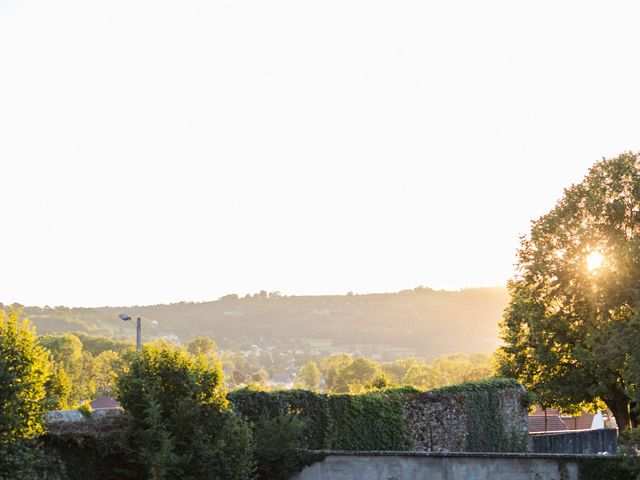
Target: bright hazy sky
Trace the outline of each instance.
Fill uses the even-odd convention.
[[[0,0],[0,209],[3,229],[0,244],[0,302],[9,303],[92,306],[211,300],[225,294],[276,290],[289,294],[395,291],[420,285],[445,289],[504,284],[513,272],[518,236],[528,231],[530,221],[549,210],[568,185],[581,179],[595,160],[640,148],[639,1],[538,1],[214,0],[106,0]]]

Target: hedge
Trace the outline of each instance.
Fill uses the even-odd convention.
[[[305,420],[304,447],[310,450],[402,451],[412,449],[412,435],[406,420],[403,406],[406,401],[422,397],[427,401],[436,400],[440,397],[459,397],[468,413],[467,433],[467,450],[501,452],[526,450],[526,435],[513,433],[506,428],[502,411],[502,395],[505,389],[521,388],[515,380],[505,379],[492,379],[436,389],[425,393],[411,388],[404,388],[354,395],[345,394],[330,395],[301,390],[288,390],[268,392],[243,389],[228,393],[228,399],[238,412],[253,424],[261,418],[289,414],[293,414]]]

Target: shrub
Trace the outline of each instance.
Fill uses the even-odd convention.
[[[35,460],[34,453],[29,441],[44,432],[42,417],[44,411],[45,393],[45,385],[50,373],[50,366],[47,351],[36,342],[35,333],[26,320],[20,321],[20,312],[12,308],[8,313],[0,309],[0,478],[28,478],[28,471]]]
[[[118,398],[125,410],[124,417],[123,444],[129,460],[135,471],[131,473],[140,478],[162,479],[171,478],[212,478],[229,480],[250,478],[252,470],[251,447],[251,434],[246,424],[230,410],[222,387],[223,381],[221,367],[209,365],[204,357],[195,358],[182,350],[165,344],[146,346],[117,380]]]
[[[84,418],[91,418],[93,414],[93,409],[88,401],[84,401],[78,408],[78,411],[82,414]]]
[[[624,455],[620,455],[622,456],[597,458],[587,458],[579,460],[579,480],[636,480],[640,479],[640,458]]]
[[[303,448],[302,439],[305,426],[305,422],[298,416],[291,414],[281,414],[274,417],[263,415],[254,425],[255,456],[257,465],[257,475],[260,480],[287,480],[303,468],[305,461],[305,454],[299,450]]]

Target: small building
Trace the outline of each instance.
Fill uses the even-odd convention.
[[[549,409],[543,410],[536,406],[534,412],[528,415],[527,420],[529,433],[534,433],[552,431],[564,431],[568,430],[567,426],[562,420],[557,409]]]
[[[549,432],[573,430],[592,430],[606,428],[617,428],[613,415],[608,411],[604,412],[600,411],[594,414],[583,410],[579,415],[575,416],[565,414],[557,409],[543,409],[536,405],[533,412],[528,415],[528,419],[529,433]]]

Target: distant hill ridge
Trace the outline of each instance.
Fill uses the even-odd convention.
[[[165,305],[122,307],[76,308],[60,307],[25,307],[25,313],[35,324],[39,333],[78,331],[115,337],[132,337],[132,325],[117,319],[122,310],[143,318],[145,338],[155,338],[166,336],[186,342],[199,335],[213,337],[222,348],[241,348],[256,344],[262,345],[279,344],[331,345],[338,348],[347,346],[363,348],[383,345],[416,352],[420,356],[430,357],[453,352],[492,352],[498,344],[498,325],[508,301],[506,287],[469,288],[457,291],[440,291],[419,287],[395,293],[355,294],[323,296],[282,296],[277,293],[262,292],[251,296],[241,297],[231,294],[214,301],[197,303],[183,302]]]

